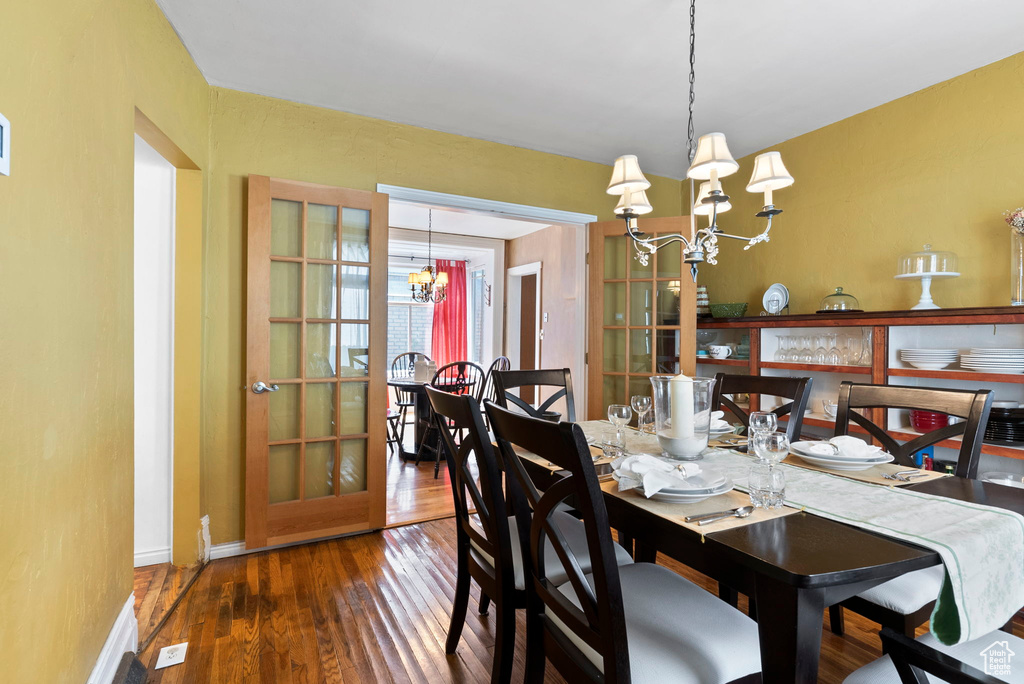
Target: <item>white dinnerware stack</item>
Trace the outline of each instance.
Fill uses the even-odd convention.
[[[839,471],[856,471],[865,470],[873,466],[892,462],[895,458],[878,447],[852,436],[838,436],[826,441],[799,441],[791,444],[790,451],[811,464],[827,469]]]
[[[1015,374],[1024,373],[1024,349],[1004,348],[972,348],[970,353],[961,354],[960,365],[964,368],[972,371],[984,373],[992,373]]]
[[[921,370],[938,370],[946,368],[957,360],[958,349],[902,349],[899,356],[903,362]]]

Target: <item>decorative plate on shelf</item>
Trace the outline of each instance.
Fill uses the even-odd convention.
[[[789,303],[790,294],[787,288],[780,283],[774,283],[765,292],[762,298],[762,304],[765,311],[771,314],[776,314],[781,312]]]

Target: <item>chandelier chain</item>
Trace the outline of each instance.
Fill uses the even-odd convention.
[[[688,110],[687,145],[687,155],[688,163],[692,163],[695,153],[695,132],[693,112],[695,100],[695,10],[696,0],[691,0],[690,4],[689,65],[689,87]]]

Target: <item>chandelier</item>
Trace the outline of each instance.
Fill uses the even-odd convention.
[[[417,302],[424,303],[440,303],[446,299],[446,291],[448,283],[448,273],[444,272],[438,273],[432,263],[432,209],[428,209],[428,252],[427,265],[420,271],[410,273],[407,281],[410,286],[412,299]]]
[[[623,155],[616,160],[607,193],[622,196],[614,210],[616,216],[625,220],[627,235],[632,239],[635,250],[635,260],[646,266],[651,255],[664,246],[678,242],[683,243],[683,260],[690,265],[691,276],[696,283],[698,264],[705,261],[713,266],[717,263],[719,237],[747,241],[744,251],[759,243],[768,241],[773,218],[783,212],[773,205],[773,191],[793,185],[794,180],[785,167],[779,152],[773,150],[755,157],[753,172],[745,190],[754,193],[764,193],[764,206],[755,216],[766,220],[763,231],[752,238],[724,232],[717,224],[718,215],[731,209],[729,196],[724,193],[720,179],[739,171],[739,165],[730,154],[724,133],[717,132],[707,133],[694,141],[693,108],[694,104],[695,8],[696,0],[690,0],[690,35],[688,126],[687,152],[690,165],[686,174],[690,184],[690,197],[693,202],[695,180],[703,181],[691,211],[689,236],[678,234],[647,236],[637,228],[637,218],[654,210],[644,192],[651,184],[644,176],[635,155]],[[695,224],[695,215],[708,215],[708,226],[698,229]]]

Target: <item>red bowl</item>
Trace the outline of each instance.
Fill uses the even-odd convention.
[[[940,413],[923,411],[911,410],[910,417],[911,426],[916,430],[920,432],[929,432],[944,427],[948,425],[948,415]]]

